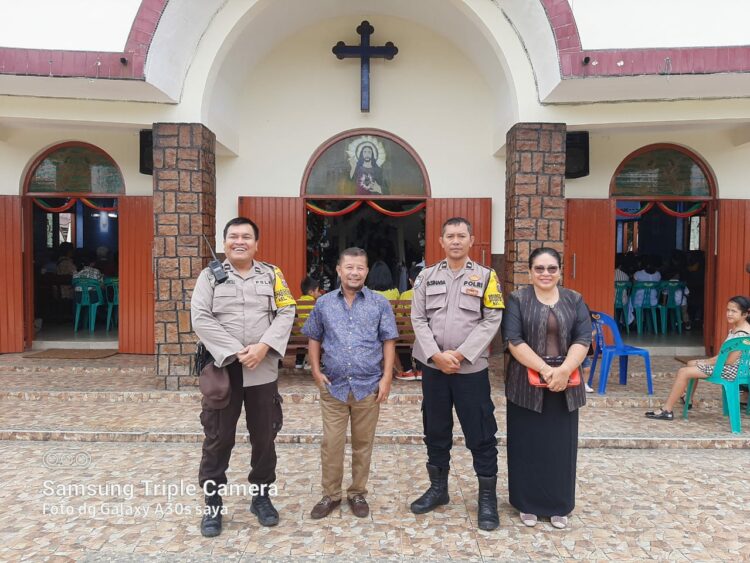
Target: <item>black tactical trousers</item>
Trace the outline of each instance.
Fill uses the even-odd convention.
[[[242,365],[236,361],[228,366],[231,388],[231,395],[229,405],[223,409],[207,409],[204,403],[200,417],[205,435],[199,472],[199,481],[201,488],[206,480],[212,480],[218,485],[227,483],[226,473],[235,441],[238,420],[244,403],[247,428],[249,432],[252,451],[248,481],[253,484],[270,484],[276,481],[275,471],[277,459],[274,440],[283,423],[282,406],[282,398],[279,394],[276,381],[266,384],[243,388]]]
[[[454,406],[464,434],[466,446],[472,453],[475,472],[481,476],[493,476],[497,474],[497,424],[494,414],[494,405],[491,399],[489,382],[487,369],[471,374],[446,374],[432,367],[424,365],[422,382],[423,398],[422,409],[425,438],[428,454],[428,463],[441,468],[448,468],[450,464],[450,452],[453,441],[453,410]]]

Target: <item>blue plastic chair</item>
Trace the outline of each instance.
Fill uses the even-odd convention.
[[[681,301],[684,299],[686,283],[678,280],[661,281],[661,293],[659,309],[661,320],[661,329],[663,334],[667,334],[668,328],[676,325],[678,333],[682,335],[682,305]],[[678,292],[681,298],[679,304],[677,301],[677,296]],[[671,317],[672,322],[669,322],[669,317]]]
[[[74,289],[75,311],[75,317],[74,332],[78,332],[79,319],[81,311],[84,307],[88,307],[89,321],[89,332],[93,332],[95,327],[96,315],[98,307],[104,304],[104,299],[101,284],[95,280],[83,278],[84,279],[73,279],[72,284]]]
[[[631,291],[632,284],[628,281],[615,281],[615,316],[625,327],[627,335],[629,334],[628,311],[628,302]]]
[[[711,383],[722,385],[723,412],[724,416],[729,416],[732,433],[741,433],[741,411],[739,397],[739,385],[750,385],[750,338],[738,337],[726,341],[721,348],[711,376],[703,381]],[[738,370],[736,378],[730,381],[721,376],[729,355],[734,352],[740,352],[740,357],[738,361]],[[686,396],[691,398],[697,379],[689,379]],[[683,418],[688,419],[688,402],[687,400],[683,410]],[[746,407],[746,414],[750,414],[750,402]]]
[[[104,285],[104,293],[107,305],[107,313],[106,332],[110,331],[114,311],[115,324],[118,320],[119,310],[119,280],[115,278],[106,278]]]
[[[635,312],[637,328],[637,334],[641,335],[643,331],[643,311],[650,311],[651,325],[654,334],[658,334],[657,315],[658,305],[651,305],[651,296],[653,291],[659,292],[661,286],[661,282],[653,281],[634,281],[631,296],[632,304]],[[639,294],[643,296],[639,304],[636,298],[640,295]]]
[[[592,322],[596,332],[596,348],[592,362],[588,384],[592,384],[597,361],[600,354],[602,358],[602,364],[597,393],[601,395],[605,394],[612,363],[615,357],[619,357],[620,372],[619,377],[620,384],[625,385],[627,381],[628,356],[642,356],[645,362],[648,394],[653,396],[653,387],[650,357],[649,352],[645,349],[627,345],[623,343],[617,324],[613,318],[603,313],[592,311],[591,316]],[[604,326],[610,329],[614,339],[614,345],[607,344],[604,337]]]

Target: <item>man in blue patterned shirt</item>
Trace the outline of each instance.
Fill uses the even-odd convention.
[[[360,248],[353,247],[343,251],[339,257],[337,272],[341,281],[340,288],[319,298],[302,330],[309,338],[309,358],[314,379],[320,390],[320,401],[323,424],[323,438],[321,450],[323,498],[312,508],[311,517],[317,519],[327,516],[341,504],[344,455],[348,422],[351,417],[352,469],[352,482],[347,491],[347,499],[353,514],[358,517],[366,517],[370,511],[365,498],[372,451],[380,404],[387,399],[390,391],[395,354],[395,343],[398,333],[391,305],[386,298],[363,287],[368,271],[367,254]]]

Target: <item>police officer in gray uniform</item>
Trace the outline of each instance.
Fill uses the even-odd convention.
[[[446,254],[445,260],[422,271],[415,282],[411,316],[415,338],[413,356],[423,364],[423,423],[428,456],[427,469],[431,484],[428,490],[411,505],[412,513],[422,514],[449,502],[447,483],[453,434],[453,406],[461,423],[467,446],[471,451],[479,485],[478,504],[478,524],[480,529],[493,530],[499,526],[496,491],[497,459],[496,423],[488,375],[488,347],[500,326],[504,304],[496,272],[472,261],[468,255],[474,239],[470,222],[462,217],[453,217],[443,224],[439,241]]]
[[[239,217],[229,221],[224,230],[225,271],[229,278],[219,285],[208,267],[201,273],[195,285],[191,302],[191,317],[194,331],[214,358],[216,366],[228,368],[231,388],[229,403],[224,409],[209,409],[204,400],[200,417],[205,435],[199,473],[199,482],[205,493],[207,507],[201,522],[201,534],[209,538],[221,534],[223,501],[219,490],[227,483],[226,472],[235,440],[236,426],[244,402],[246,419],[252,450],[248,480],[257,493],[253,496],[251,510],[265,527],[278,524],[278,514],[269,497],[269,486],[276,481],[275,467],[277,459],[274,440],[282,425],[281,397],[277,391],[278,362],[284,355],[295,316],[295,303],[279,268],[253,259],[258,247],[259,231],[257,225],[247,218]]]

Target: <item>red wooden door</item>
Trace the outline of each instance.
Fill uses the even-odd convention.
[[[239,215],[249,218],[257,224],[260,232],[257,256],[259,260],[274,264],[281,269],[292,293],[295,297],[300,295],[300,284],[306,273],[306,218],[303,199],[298,197],[248,197],[239,197]]]
[[[0,353],[22,352],[24,348],[24,292],[21,197],[17,196],[0,196],[0,235],[2,242],[0,246],[0,300]]]
[[[566,206],[563,282],[566,287],[580,292],[590,309],[613,315],[614,305],[615,199],[567,199]]]
[[[492,231],[491,218],[492,198],[446,198],[434,199],[427,199],[426,214],[425,239],[425,259],[428,266],[433,264],[443,259],[445,254],[439,243],[443,222],[452,217],[462,217],[468,220],[472,225],[475,241],[470,253],[472,259],[486,266],[491,268],[491,235]]]
[[[750,200],[718,200],[718,222],[716,252],[715,289],[712,295],[708,290],[708,283],[705,298],[707,304],[712,303],[714,308],[706,306],[706,315],[711,315],[715,319],[713,330],[713,341],[706,345],[714,345],[711,353],[717,354],[727,334],[728,329],[724,314],[725,307],[729,298],[736,295],[750,295],[750,277],[745,268],[750,262]]]
[[[153,269],[153,251],[154,229],[153,201],[151,196],[122,196],[118,202],[119,228],[119,347],[120,353],[143,354],[155,354],[154,322],[155,284]]]

